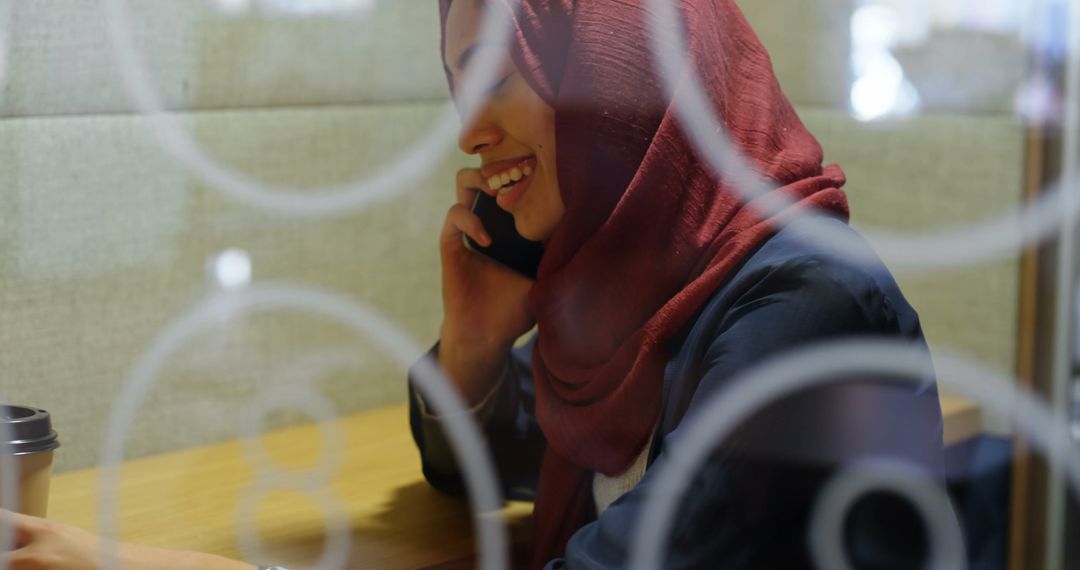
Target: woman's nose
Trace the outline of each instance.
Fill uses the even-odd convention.
[[[497,145],[502,140],[502,132],[497,125],[480,115],[468,124],[463,125],[458,142],[460,149],[467,154],[476,154],[485,148]]]

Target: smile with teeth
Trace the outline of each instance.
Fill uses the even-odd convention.
[[[510,191],[516,183],[533,174],[533,168],[528,160],[501,173],[491,176],[487,181],[489,188],[493,191],[497,190],[499,195],[503,195]]]

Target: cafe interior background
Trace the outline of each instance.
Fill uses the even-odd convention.
[[[414,358],[435,340],[441,317],[437,232],[451,199],[456,170],[473,164],[439,128],[453,112],[438,54],[438,17],[435,0],[39,0],[2,3],[0,117],[0,398],[49,410],[61,438],[55,477],[102,465],[111,424],[130,414],[119,446],[125,461],[236,439],[259,411],[257,425],[269,430],[404,404],[404,359],[376,335],[364,334],[340,314],[311,308],[326,298],[379,316],[410,340]],[[1043,0],[741,0],[739,4],[769,50],[782,85],[831,161],[845,167],[855,227],[876,236],[904,237],[926,249],[926,264],[885,257],[920,317],[933,352],[962,359],[1035,393],[1072,425],[1071,439],[1080,438],[1080,317],[1075,220],[1065,214],[1080,189],[1080,57],[1077,1]],[[1010,568],[1080,568],[1080,522],[1064,478],[1009,420],[969,394],[954,394],[968,423],[955,442],[958,484],[989,489],[979,512],[998,512],[1005,525],[986,533],[978,556]],[[237,310],[235,305],[260,295],[282,297],[267,310]],[[934,255],[948,242],[964,255]],[[1048,201],[1039,218],[1020,218]],[[162,486],[162,496],[184,491]]]

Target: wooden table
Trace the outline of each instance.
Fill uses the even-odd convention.
[[[340,474],[333,480],[329,490],[346,511],[352,530],[352,552],[349,568],[410,569],[468,558],[474,551],[471,514],[465,501],[435,492],[422,478],[418,454],[409,432],[406,407],[396,406],[347,416],[337,422],[345,434],[347,449]],[[244,494],[257,479],[239,441],[228,442],[126,462],[121,470],[120,535],[123,540],[167,547],[195,550],[266,563],[240,553],[236,510]],[[326,530],[318,503],[293,492],[272,492],[259,503],[254,523],[274,563],[300,567],[319,559]],[[91,530],[98,531],[99,470],[87,469],[54,477],[50,503],[49,518]],[[273,432],[261,438],[270,457],[285,468],[312,468],[320,454],[318,426],[309,425]],[[512,503],[504,510],[516,541],[525,537],[530,504]]]
[[[416,568],[469,558],[474,550],[471,515],[464,501],[437,493],[423,480],[417,453],[409,432],[404,405],[351,415],[336,422],[345,434],[347,449],[341,471],[329,487],[347,514],[351,526],[352,552],[349,568]],[[190,549],[259,562],[239,551],[236,508],[256,477],[239,441],[229,442],[126,462],[121,470],[119,511],[122,540],[183,549]],[[318,504],[294,492],[274,492],[262,498],[253,521],[275,563],[300,567],[319,558],[326,530]],[[50,518],[94,531],[98,529],[99,472],[94,468],[55,476],[50,507]],[[272,459],[285,468],[300,469],[316,465],[320,452],[318,426],[308,425],[269,433],[261,439]],[[946,443],[954,443],[980,432],[981,420],[978,408],[965,400],[942,397]],[[512,503],[504,511],[515,541],[526,537],[529,504]]]
[[[981,409],[973,402],[957,397],[942,395],[940,401],[944,421],[943,432],[944,445],[948,446],[971,438],[983,432],[983,421]]]

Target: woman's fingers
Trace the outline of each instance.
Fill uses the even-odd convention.
[[[458,171],[456,178],[456,189],[457,203],[471,208],[478,192],[481,191],[492,195],[493,193],[489,188],[479,169],[473,168],[466,168]]]
[[[30,542],[34,533],[39,531],[45,524],[45,520],[0,508],[0,540],[12,540],[8,537],[13,537],[15,548],[20,548]],[[13,535],[4,535],[3,531],[11,532],[13,530]],[[12,545],[0,543],[0,548]]]
[[[464,234],[470,237],[482,246],[486,247],[491,244],[491,239],[486,232],[480,219],[471,209],[463,204],[459,203],[452,206],[448,211],[444,228],[444,238],[459,239],[460,234]]]
[[[444,228],[444,237],[449,238],[460,239],[459,235],[453,234],[465,234],[481,245],[487,247],[491,241],[483,226],[481,220],[471,211],[478,192],[488,190],[479,169],[473,168],[465,168],[458,171],[456,178],[456,204],[449,210]]]

